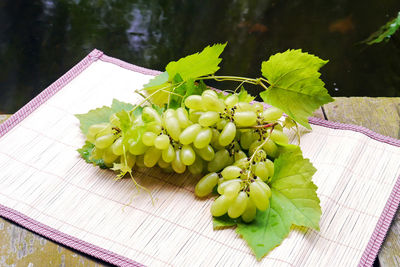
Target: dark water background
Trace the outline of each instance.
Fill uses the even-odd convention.
[[[218,0],[189,1],[179,0],[98,1],[2,0],[0,4],[0,112],[7,113],[15,112],[95,48],[102,50],[107,54],[144,67],[162,70],[168,62],[198,51],[209,44],[228,41],[228,46],[223,54],[224,60],[219,74],[255,77],[260,76],[260,63],[272,54],[291,48],[301,48],[331,62],[322,69],[322,78],[332,96],[400,96],[400,33],[395,34],[389,42],[370,46],[359,43],[400,11],[400,0],[346,0],[324,1],[300,0],[285,1],[281,0],[238,0],[234,1]]]

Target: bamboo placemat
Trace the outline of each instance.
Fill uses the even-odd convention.
[[[400,141],[374,133],[362,127],[329,122],[312,117],[312,132],[302,131],[301,144],[304,155],[309,158],[318,170],[313,179],[317,186],[323,212],[319,232],[303,228],[295,228],[283,242],[258,263],[243,239],[237,236],[233,229],[213,231],[209,208],[211,200],[204,201],[194,198],[193,191],[197,178],[189,175],[165,174],[157,169],[139,170],[135,173],[135,179],[142,185],[150,189],[156,201],[152,204],[148,195],[144,193],[138,194],[130,180],[113,181],[114,173],[86,164],[75,151],[85,142],[74,114],[84,113],[91,109],[110,104],[113,98],[132,103],[139,101],[132,90],[143,86],[157,72],[144,69],[104,55],[101,51],[95,50],[67,73],[0,126],[0,215],[58,242],[117,265],[180,266],[341,266],[371,266],[400,201]]]

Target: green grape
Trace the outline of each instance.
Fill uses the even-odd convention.
[[[262,115],[265,121],[275,121],[282,117],[283,112],[279,109],[274,107],[271,107],[264,110]]]
[[[241,111],[253,111],[253,107],[250,103],[244,102],[238,102],[236,105],[237,109],[236,112]]]
[[[99,124],[94,124],[89,127],[88,131],[88,135],[90,135],[94,137],[95,139],[97,136],[98,135],[103,135],[107,134],[112,133],[112,128],[110,124],[108,123],[103,123]]]
[[[225,195],[221,195],[215,200],[211,206],[211,214],[216,217],[218,217],[224,215],[228,210],[232,202],[232,199],[228,199]]]
[[[95,143],[94,143],[96,147],[100,149],[104,149],[112,145],[114,141],[115,137],[115,135],[111,133],[96,138]]]
[[[186,168],[186,166],[182,161],[180,157],[181,152],[179,149],[175,151],[175,157],[171,164],[171,165],[173,169],[176,173],[181,173],[185,172]]]
[[[265,163],[268,169],[270,177],[272,177],[274,174],[274,164],[271,160],[267,159],[266,158]]]
[[[157,136],[154,141],[154,146],[158,149],[163,150],[167,148],[168,148],[169,144],[170,144],[170,140],[168,136],[164,134],[160,134],[162,135]]]
[[[211,172],[215,172],[219,171],[225,167],[226,166],[228,166],[231,159],[230,158],[229,152],[225,149],[222,149],[216,152],[214,157],[208,164],[208,171]]]
[[[195,152],[194,151],[190,145],[184,145],[180,151],[180,158],[183,163],[184,164],[188,166],[188,165],[192,165],[194,163],[196,156]]]
[[[160,158],[162,151],[154,147],[151,147],[145,152],[144,157],[144,165],[149,168],[155,166]]]
[[[249,151],[249,155],[250,155],[254,154],[255,150],[264,142],[262,141],[257,140],[253,142],[250,146]]]
[[[226,119],[222,119],[220,120],[216,123],[216,127],[218,130],[222,130],[226,125],[228,121]]]
[[[218,181],[218,174],[214,172],[210,173],[201,178],[197,184],[196,183],[194,194],[199,197],[204,197],[212,193],[214,187],[217,185]]]
[[[225,146],[229,145],[234,139],[236,134],[236,127],[234,123],[232,122],[228,122],[225,126],[221,133],[219,137],[219,141],[220,145]]]
[[[232,199],[236,198],[239,193],[239,192],[241,188],[241,183],[239,182],[232,182],[225,186],[223,190],[223,195],[225,195],[228,199]]]
[[[167,148],[162,151],[162,158],[165,162],[169,162],[168,163],[173,161],[175,157],[176,153],[175,154],[175,150],[171,144],[169,144]]]
[[[210,144],[213,145],[211,146],[217,150],[224,148],[223,146],[219,144],[219,139],[220,133],[217,129],[213,128],[212,129],[212,138]]]
[[[109,119],[110,123],[113,125],[117,127],[120,127],[120,120],[116,114],[117,113],[115,113],[111,115]]]
[[[138,155],[136,158],[136,166],[138,166],[140,168],[144,168],[146,167],[144,163],[144,154],[140,154],[142,155]]]
[[[217,188],[217,192],[222,195],[223,193],[224,195],[225,189],[229,184],[234,183],[239,183],[243,181],[240,179],[224,180],[226,179],[222,178],[220,180],[219,178],[219,183]]]
[[[188,170],[189,170],[191,174],[195,175],[200,174],[203,172],[205,164],[203,159],[201,157],[197,156],[196,156],[193,164],[188,166]]]
[[[222,175],[224,179],[229,180],[237,178],[241,175],[242,169],[236,166],[227,166],[222,170],[221,175]]]
[[[198,122],[201,126],[206,127],[211,126],[218,122],[220,120],[220,116],[218,112],[212,111],[208,111],[201,114],[202,115],[198,118]]]
[[[157,163],[160,168],[165,169],[169,168],[171,165],[171,164],[166,162],[160,157]]]
[[[249,159],[246,157],[247,158],[242,158],[234,162],[234,166],[237,166],[242,169],[248,168],[247,167],[249,163]]]
[[[124,149],[123,138],[121,137],[117,139],[111,146],[113,153],[117,155],[122,155],[124,153]]]
[[[228,210],[228,216],[231,218],[237,218],[243,214],[245,212],[247,205],[249,199],[247,193],[243,192],[240,192],[234,201],[233,201]]]
[[[264,107],[263,104],[262,104],[258,102],[257,102],[253,104],[253,108],[254,112],[258,113],[257,114],[263,111]]]
[[[244,222],[248,223],[254,220],[254,219],[256,215],[256,210],[257,210],[255,205],[253,201],[252,201],[250,197],[247,202],[247,204],[246,208],[241,217]]]
[[[177,109],[176,110],[176,116],[178,120],[179,124],[181,128],[185,128],[192,124],[192,122],[188,119],[188,115],[187,110],[181,107]]]
[[[245,152],[241,150],[239,150],[234,153],[234,158],[235,162],[241,159],[245,158],[247,161],[247,156]]]
[[[161,124],[159,124],[155,122],[149,122],[151,123],[147,123],[147,125],[146,129],[148,132],[152,132],[157,135],[161,134],[162,128]]]
[[[91,154],[90,159],[93,160],[97,160],[102,159],[104,153],[104,149],[101,149],[94,147]]]
[[[260,183],[254,182],[252,183],[251,183],[249,187],[250,189],[249,195],[251,199],[259,210],[263,211],[267,209],[269,205],[269,198],[266,191],[265,191],[264,187],[261,186]]]
[[[204,112],[202,111],[192,110],[192,108],[189,112],[189,120],[194,123],[198,123],[199,119]]]
[[[157,136],[155,133],[151,132],[145,132],[142,136],[142,141],[144,145],[149,146],[153,146],[154,144],[154,142]]]
[[[184,103],[187,108],[197,110],[202,110],[203,108],[202,100],[202,96],[198,95],[191,95],[186,98]]]
[[[106,165],[110,165],[116,161],[119,156],[113,153],[112,147],[111,146],[106,149],[105,150],[102,157],[103,160]]]
[[[129,153],[122,154],[120,158],[120,163],[125,165],[129,167],[131,170],[134,166],[136,161],[136,156],[133,155],[128,152]]]
[[[216,92],[216,91],[209,89],[206,90],[202,92],[202,96],[208,95],[209,96],[216,98],[218,98],[218,96]]]
[[[218,96],[211,93],[205,93],[212,90],[207,90],[203,92],[202,96],[202,100],[203,110],[211,111],[222,112],[224,111],[225,105],[221,99],[218,99]]]
[[[256,179],[254,183],[255,183],[261,187],[269,199],[271,197],[272,193],[271,189],[270,188],[267,184],[267,183],[264,182],[260,179]]]
[[[286,144],[290,141],[289,140],[286,134],[281,131],[278,130],[274,130],[270,135],[270,139],[276,142],[278,142]]]
[[[165,119],[171,117],[176,117],[176,113],[174,109],[167,109],[162,115],[162,124],[164,121],[164,127],[165,125]]]
[[[254,169],[254,174],[261,179],[261,180],[266,181],[270,175],[269,170],[266,163],[263,161],[256,163]]]
[[[200,131],[195,138],[194,142],[194,146],[199,149],[203,148],[207,146],[208,146],[211,141],[212,137],[212,130],[209,128],[205,128]]]
[[[285,127],[289,129],[294,127],[296,126],[296,122],[292,119],[290,117],[286,117],[284,123]]]
[[[202,159],[206,161],[210,161],[214,159],[215,153],[213,147],[209,145],[204,148],[200,149],[196,149],[195,147],[196,152]]]
[[[257,116],[255,112],[253,111],[239,111],[234,114],[234,120],[237,125],[240,126],[246,127],[255,125],[256,124]]]
[[[225,100],[224,102],[227,107],[230,108],[234,107],[238,102],[239,100],[237,95],[235,94],[231,94],[233,95],[228,96]]]
[[[129,145],[129,152],[134,155],[140,155],[145,153],[148,148],[149,147],[145,146],[141,140],[139,141],[135,141],[132,139],[128,141]]]
[[[200,132],[202,128],[198,123],[191,125],[182,131],[179,137],[179,141],[184,145],[187,145],[192,143],[195,139],[199,132]]]
[[[177,118],[173,116],[169,116],[164,119],[165,127],[169,135],[170,136],[176,141],[178,141],[181,133],[181,131],[178,120]]]
[[[268,155],[274,158],[277,157],[278,152],[278,148],[274,141],[273,141],[270,139],[269,139],[264,143],[263,148],[264,150],[267,154]]]
[[[242,148],[248,150],[253,142],[254,142],[255,138],[254,137],[254,132],[252,130],[249,130],[242,132],[240,140],[240,144]]]
[[[157,111],[154,108],[147,106],[143,108],[142,114],[142,118],[144,122],[149,122],[154,121],[158,123],[159,125],[162,122],[161,117]]]

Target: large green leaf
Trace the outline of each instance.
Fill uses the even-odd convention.
[[[212,46],[208,46],[204,48],[202,52],[193,54],[180,59],[177,61],[172,61],[166,66],[166,70],[168,73],[170,82],[174,78],[176,74],[179,74],[184,81],[215,73],[219,68],[219,64],[222,60],[219,56],[223,51],[227,43],[223,44],[215,44]]]
[[[379,43],[383,41],[388,41],[393,34],[400,28],[400,12],[399,12],[396,18],[392,19],[389,21],[375,32],[370,35],[366,40],[362,41],[362,43],[367,43],[365,44],[371,45],[375,43]]]
[[[272,193],[270,200],[270,206],[267,210],[262,212],[258,211],[255,219],[252,223],[248,224],[238,220],[233,220],[226,217],[214,218],[214,228],[226,227],[234,225],[238,225],[236,231],[244,238],[251,248],[258,259],[260,259],[264,256],[272,249],[280,244],[289,233],[292,225],[305,226],[319,230],[319,222],[321,214],[321,210],[316,192],[317,187],[313,183],[311,179],[316,170],[308,160],[303,158],[299,149],[283,153],[275,160],[274,175],[271,180],[270,186]]]
[[[85,114],[78,114],[74,115],[80,120],[80,128],[85,135],[86,135],[90,126],[94,124],[97,124],[105,122],[109,122],[109,119],[112,114],[117,113],[123,110],[127,111],[132,110],[134,106],[132,104],[121,102],[115,99],[114,98],[111,107],[105,106],[92,110]]]
[[[269,89],[259,94],[265,102],[282,110],[295,121],[309,129],[312,129],[308,123],[308,117],[318,108],[322,105],[333,101],[333,99],[328,93],[324,86],[325,85],[320,78],[319,69],[328,62],[310,54],[304,53],[300,50],[288,50],[285,52],[276,54],[270,57],[269,60],[262,63],[262,75],[266,78],[270,84]]]

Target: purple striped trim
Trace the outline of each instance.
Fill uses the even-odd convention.
[[[10,208],[4,206],[0,204],[0,215],[28,229],[45,237],[54,241],[82,252],[89,255],[119,266],[135,266],[139,267],[145,266],[132,260],[119,255],[74,237],[63,233],[55,229],[43,224],[24,215]]]
[[[45,102],[88,67],[93,62],[100,60],[114,64],[126,69],[148,75],[156,75],[160,73],[159,71],[143,68],[103,54],[103,52],[95,49],[86,57],[65,74],[47,88],[2,124],[0,126],[0,137],[4,135],[41,105]],[[0,204],[0,216],[4,217],[30,230],[57,242],[110,263],[121,266],[144,266],[139,263],[102,248],[68,235],[32,219],[12,209],[6,207]],[[373,233],[359,263],[359,266],[372,266],[373,262],[377,255],[392,221],[400,202],[400,178],[399,176]],[[349,130],[361,133],[375,140],[400,147],[400,140],[378,134],[366,128],[359,126],[327,121],[317,118],[311,117],[309,123],[334,129]]]

